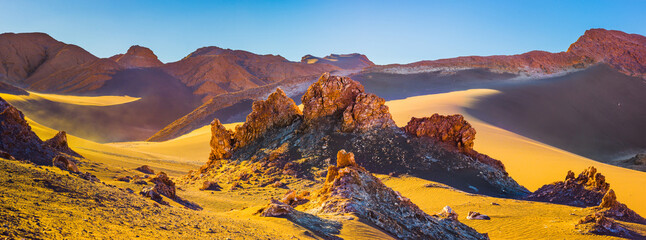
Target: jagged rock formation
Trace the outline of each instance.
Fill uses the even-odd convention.
[[[159,173],[149,181],[154,184],[155,184],[152,190],[171,199],[175,199],[177,197],[176,192],[175,183],[163,172],[159,172]]]
[[[436,113],[429,117],[418,118],[412,117],[410,121],[402,129],[407,133],[413,136],[420,137],[427,137],[443,143],[447,144],[449,149],[453,148],[476,159],[481,162],[497,168],[501,170],[505,170],[504,165],[498,160],[492,158],[484,154],[479,153],[473,149],[476,131],[464,118],[462,115],[458,114],[448,116],[440,115]]]
[[[637,236],[631,234],[628,230],[612,219],[599,214],[591,214],[593,215],[588,215],[583,218],[576,224],[575,228],[582,233],[587,234],[607,235],[620,237],[627,238],[633,238]]]
[[[211,152],[208,160],[216,160],[229,158],[233,149],[233,131],[226,129],[217,118],[211,124],[211,131],[212,135],[210,140]]]
[[[52,159],[58,154],[57,150],[44,143],[31,129],[29,125],[26,121],[22,112],[7,103],[4,99],[0,98],[0,150],[8,153],[12,156],[18,159],[30,161],[40,165],[52,165]]]
[[[376,65],[371,61],[363,54],[354,53],[352,54],[332,54],[327,56],[323,58],[317,57],[310,55],[306,55],[302,57],[301,62],[309,64],[322,63],[333,65],[343,69],[362,69],[368,67]]]
[[[617,201],[615,192],[611,188],[604,196],[600,205],[594,208],[595,212],[605,217],[612,218],[618,220],[643,224],[646,224],[646,219],[645,219],[629,208],[624,204]]]
[[[82,157],[82,156],[71,149],[68,145],[66,132],[64,131],[59,131],[55,136],[50,139],[45,141],[44,144],[60,152],[61,152],[77,157]]]
[[[190,178],[220,175],[232,182],[264,186],[275,183],[261,180],[285,175],[302,178],[317,178],[319,169],[328,168],[328,161],[325,156],[335,154],[341,149],[347,149],[357,155],[357,162],[371,171],[385,174],[394,173],[406,173],[441,182],[449,183],[454,187],[467,191],[502,196],[522,196],[528,192],[507,175],[503,167],[479,160],[475,155],[453,150],[428,138],[411,136],[395,126],[387,108],[378,97],[365,93],[361,85],[349,78],[323,74],[316,83],[309,87],[302,100],[304,106],[303,115],[296,111],[294,103],[280,92],[276,92],[269,100],[258,103],[243,126],[234,132],[234,136],[253,136],[251,137],[234,137],[232,152],[225,151],[219,144],[215,144],[214,155],[222,156],[230,154],[230,158],[210,161]],[[239,169],[238,172],[228,172],[226,164],[236,164],[237,160],[250,160],[249,167],[251,171]],[[215,126],[214,139],[229,139],[220,126]]]
[[[625,74],[633,76],[646,77],[646,37],[635,34],[629,34],[619,31],[600,29],[589,29],[583,35],[564,52],[553,53],[542,51],[533,51],[517,55],[475,56],[469,56],[429,61],[422,61],[403,65],[395,64],[370,67],[367,71],[377,72],[407,74],[425,72],[436,72],[440,71],[450,73],[462,70],[483,68],[495,72],[525,75],[539,75],[551,74],[585,68],[597,63],[606,63]]]
[[[109,58],[117,62],[121,66],[125,68],[136,68],[157,67],[163,65],[163,64],[152,51],[148,48],[136,45],[132,45],[125,54],[119,54]]]
[[[486,235],[481,234],[469,227],[457,221],[432,217],[425,213],[409,200],[386,186],[377,178],[373,176],[368,171],[356,164],[353,154],[341,150],[338,154],[337,165],[328,168],[328,177],[322,188],[313,194],[311,202],[307,207],[309,213],[320,214],[341,214],[352,213],[401,239],[488,239]]]
[[[525,197],[525,199],[535,201],[548,202],[580,207],[587,207],[598,206],[601,202],[603,197],[610,188],[603,175],[597,172],[597,169],[591,166],[585,170],[575,178],[575,174],[569,170],[564,181],[557,182],[543,186],[529,195]]]
[[[247,117],[247,119],[243,125],[237,127],[233,137],[235,145],[235,148],[240,148],[245,146],[259,137],[263,135],[269,130],[273,128],[279,128],[284,127],[290,124],[302,114],[300,110],[296,105],[292,99],[288,97],[280,88],[277,88],[275,93],[270,94],[266,101],[255,101],[253,104],[252,111]]]

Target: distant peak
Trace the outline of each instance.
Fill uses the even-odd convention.
[[[308,64],[323,63],[333,65],[345,69],[363,69],[363,68],[375,65],[373,62],[368,59],[365,55],[357,53],[353,53],[349,54],[331,54],[323,58],[317,57],[309,54],[302,57],[300,62]]]
[[[125,54],[116,55],[110,58],[118,63],[122,66],[126,68],[136,68],[155,67],[163,65],[163,64],[154,53],[151,49],[142,46],[136,45],[132,45]]]

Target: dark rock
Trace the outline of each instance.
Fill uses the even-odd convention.
[[[597,172],[596,168],[590,167],[583,171],[578,177],[574,178],[574,174],[570,171],[567,175],[565,180],[542,186],[542,187],[524,198],[527,200],[556,203],[561,204],[579,207],[587,207],[598,206],[601,202],[603,197],[610,188],[603,175]]]
[[[143,173],[150,174],[155,174],[154,170],[149,166],[148,165],[144,165],[142,166],[141,166],[135,169],[135,170],[139,171]]]
[[[176,194],[176,190],[175,183],[163,172],[159,172],[159,173],[149,181],[156,185],[154,185],[153,190],[171,199],[175,199],[177,197]]]
[[[200,189],[200,190],[221,191],[222,187],[216,182],[210,181],[205,181]]]
[[[79,170],[74,161],[71,160],[67,157],[60,155],[57,156],[52,159],[53,166],[54,166],[67,171],[74,172],[79,172]]]
[[[115,180],[119,181],[128,182],[128,183],[133,179],[129,176],[123,176],[119,177]]]
[[[0,150],[0,158],[2,158],[10,160],[15,160],[15,158],[8,153],[4,151]]]
[[[45,141],[44,143],[45,145],[57,150],[57,151],[68,154],[72,156],[78,157],[82,157],[82,156],[71,149],[68,145],[67,136],[65,131],[59,131],[55,136],[50,139]]]
[[[328,176],[336,175],[333,179],[328,178],[320,190],[314,193],[307,207],[311,213],[320,214],[353,214],[368,222],[377,226],[400,239],[489,239],[486,235],[478,233],[473,229],[457,221],[438,218],[430,216],[424,212],[408,199],[384,185],[380,180],[361,167],[351,164],[345,166],[337,165],[334,173],[328,173]]]
[[[587,234],[607,235],[628,238],[634,238],[633,234],[621,225],[612,219],[604,216],[600,214],[592,214],[584,217],[576,224],[575,228],[582,233]]]

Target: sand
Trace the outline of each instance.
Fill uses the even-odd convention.
[[[590,166],[594,166],[603,174],[617,194],[618,200],[626,204],[641,215],[646,215],[646,189],[639,186],[646,186],[646,173],[610,165],[585,158],[485,123],[465,113],[464,108],[472,106],[480,98],[499,93],[498,91],[489,89],[474,89],[470,90],[439,94],[413,97],[401,100],[388,101],[385,105],[388,105],[393,118],[398,126],[404,126],[413,116],[418,117],[430,116],[434,113],[447,114],[463,114],[477,131],[474,149],[502,161],[510,175],[520,184],[532,191],[545,184],[564,179],[568,169],[578,173]]]

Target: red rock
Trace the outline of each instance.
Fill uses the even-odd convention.
[[[61,155],[59,155],[52,159],[53,166],[57,167],[64,170],[72,172],[79,172],[79,170],[75,163],[73,161],[66,157]]]
[[[136,45],[129,48],[126,54],[121,54],[114,56],[110,58],[116,62],[121,66],[125,68],[136,68],[157,67],[163,65],[163,64],[152,51],[148,48]]]
[[[319,80],[310,86],[302,98],[302,102],[304,106],[303,114],[306,123],[309,123],[320,118],[337,114],[342,114],[348,106],[354,104],[356,97],[360,94],[364,92],[364,87],[357,82],[347,77],[332,76],[328,73],[324,73],[319,79]]]
[[[414,136],[421,137],[423,136],[432,138],[438,141],[444,142],[463,150],[472,149],[474,144],[476,130],[466,121],[462,115],[458,114],[447,116],[435,113],[431,117],[417,118],[413,117],[403,129],[406,132]]]
[[[172,199],[176,199],[176,190],[175,183],[163,172],[159,172],[155,177],[150,180],[154,185],[153,190]]]
[[[396,127],[388,108],[385,104],[385,100],[373,94],[360,93],[355,99],[355,103],[344,110],[343,115],[342,130],[347,132],[354,131],[367,131],[376,128],[391,128]]]
[[[233,132],[227,129],[222,125],[218,119],[214,119],[211,125],[211,141],[210,139],[211,152],[208,160],[213,160],[226,159],[231,157],[231,153],[233,145]]]
[[[292,99],[286,96],[286,94],[278,87],[275,92],[270,95],[267,100],[261,101],[255,101],[253,104],[252,111],[247,117],[245,123],[241,126],[237,126],[234,135],[235,149],[240,148],[248,144],[261,136],[271,129],[283,127],[290,124],[301,115],[301,111]]]

